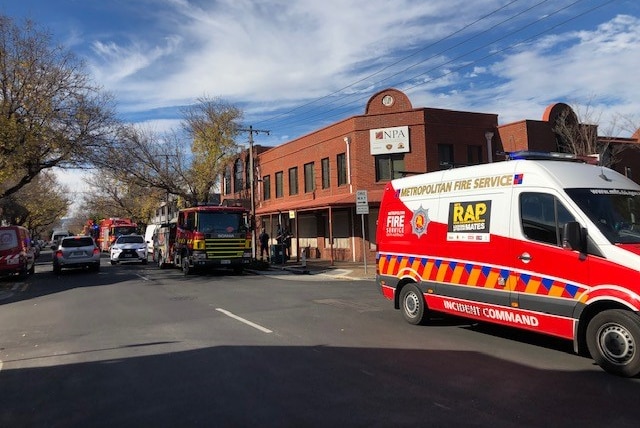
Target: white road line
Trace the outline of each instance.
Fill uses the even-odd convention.
[[[150,279],[140,274],[136,274],[137,276],[146,281],[149,281]]]
[[[2,370],[3,366],[3,362],[1,359],[0,361],[0,373]]]
[[[216,310],[232,318],[244,323],[261,331],[265,333],[272,333],[272,331],[268,329],[250,321],[236,315],[224,309],[220,308],[216,308]]]

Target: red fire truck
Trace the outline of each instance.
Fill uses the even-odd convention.
[[[251,262],[251,232],[249,228],[250,211],[242,207],[216,206],[204,205],[179,210],[176,232],[176,240],[174,256],[174,265],[181,268],[186,276],[196,269],[229,268],[233,269],[235,273],[239,273]]]
[[[128,218],[108,218],[100,221],[99,226],[99,234],[96,240],[101,251],[109,251],[111,246],[118,236],[137,233],[137,224],[133,222]]]

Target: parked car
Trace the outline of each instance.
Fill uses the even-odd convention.
[[[17,274],[22,279],[35,272],[35,250],[29,232],[26,228],[19,226],[0,226],[0,276]]]
[[[88,236],[79,235],[77,236],[62,237],[57,245],[52,245],[53,255],[53,269],[54,273],[59,274],[63,268],[87,268],[96,272],[100,270],[100,251],[92,237]]]
[[[143,264],[147,264],[147,257],[148,253],[147,244],[143,236],[134,234],[130,235],[123,235],[119,236],[111,247],[110,252],[110,261],[112,265],[114,265],[120,262],[140,262]]]

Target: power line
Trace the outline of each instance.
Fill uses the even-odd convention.
[[[333,105],[333,107],[314,114],[312,109],[308,114],[274,122],[284,126],[289,126],[297,124],[303,124],[317,117],[330,118],[343,114],[351,110],[337,111],[356,103],[360,103],[370,97],[369,92],[365,95],[355,98],[356,94],[347,95],[322,104],[318,107]],[[326,99],[371,77],[378,75],[382,72],[451,37],[494,14],[517,1],[516,0],[480,18],[451,34],[387,66],[332,93],[294,108],[270,118],[259,121],[258,123],[268,122],[300,110],[310,105]],[[477,52],[554,16],[574,6],[583,0],[576,0],[519,28],[452,59],[406,79],[393,83],[392,86],[404,84],[419,77],[443,67],[473,53]],[[429,83],[506,51],[529,41],[539,36],[607,5],[616,0],[609,0],[550,27],[530,37],[515,42],[502,49],[494,51],[478,59],[466,63],[461,66],[446,72],[441,75],[421,82],[406,88],[411,89]],[[448,51],[472,40],[487,32],[491,31],[549,1],[544,0],[534,5],[517,13],[485,30],[433,55],[428,58],[412,64],[393,74],[375,82],[371,86],[380,84]],[[337,113],[327,115],[328,111]]]

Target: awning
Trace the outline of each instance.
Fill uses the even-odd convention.
[[[292,210],[299,211],[309,211],[323,209],[355,206],[356,202],[356,192],[349,194],[334,195],[316,198],[312,198],[301,200],[293,200],[285,201],[274,204],[270,204],[265,207],[256,207],[256,215],[276,214],[282,212],[287,212]],[[379,205],[384,190],[370,190],[366,193],[369,204]]]

